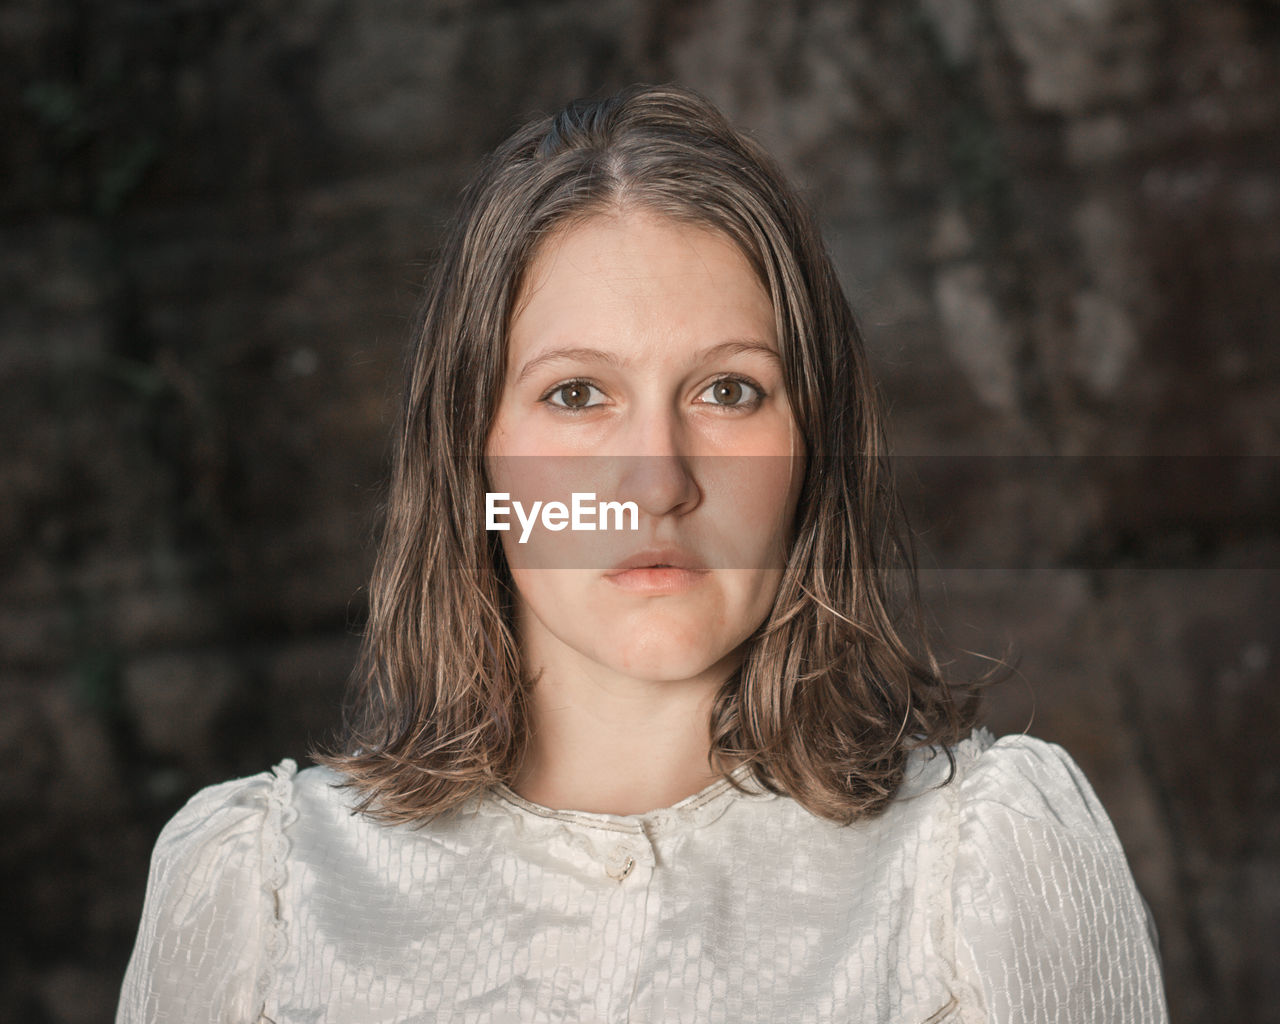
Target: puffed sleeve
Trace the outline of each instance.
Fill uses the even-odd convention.
[[[273,890],[287,798],[295,765],[288,760],[271,772],[210,787],[198,793],[163,829],[153,852],[140,930],[126,974],[116,1018],[117,1024],[192,1024],[196,1022],[252,1024],[262,1013],[262,983],[274,954],[275,894]]]
[[[973,761],[959,779],[959,833],[953,891],[957,964],[993,1024],[1154,1024],[1168,1021],[1154,931],[1112,824],[1079,768],[1061,748],[1025,736],[1003,737]]]

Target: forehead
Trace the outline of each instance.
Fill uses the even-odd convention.
[[[550,329],[567,318],[583,324],[596,320],[621,322],[638,317],[696,325],[715,318],[760,331],[762,321],[773,324],[773,304],[750,260],[724,232],[709,226],[676,219],[644,210],[625,210],[597,214],[557,229],[540,245],[523,278],[510,319],[512,341]]]

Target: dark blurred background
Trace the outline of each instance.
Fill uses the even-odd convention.
[[[795,0],[490,2],[378,0],[7,0],[0,12],[0,181],[0,583],[0,920],[0,1019],[30,1022],[107,1022],[138,922],[149,850],[162,823],[197,787],[304,755],[331,727],[356,646],[403,346],[440,228],[476,159],[528,115],[637,80],[678,80],[706,92],[775,153],[815,203],[882,377],[924,554],[923,581],[938,625],[957,647],[995,654],[1013,642],[1021,674],[991,696],[990,723],[1063,743],[1084,767],[1113,818],[1160,927],[1174,1022],[1280,1021],[1280,783],[1272,741],[1280,730],[1276,457],[1280,442],[1280,6],[1273,0]]]

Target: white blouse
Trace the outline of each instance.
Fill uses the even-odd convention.
[[[204,789],[167,825],[156,846],[140,932],[125,981],[117,1022],[246,1022],[362,1024],[401,1022],[805,1022],[1164,1022],[1167,1018],[1155,940],[1115,832],[1080,770],[1059,747],[1018,735],[997,741],[980,731],[956,748],[957,777],[947,786],[948,758],[933,752],[913,754],[904,788],[883,815],[845,828],[815,816],[789,798],[737,790],[723,780],[667,809],[627,816],[551,810],[497,786],[451,818],[420,828],[381,825],[350,810],[352,796],[332,770],[281,764],[272,772]]]

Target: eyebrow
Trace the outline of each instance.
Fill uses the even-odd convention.
[[[562,360],[576,360],[588,362],[599,362],[619,369],[626,365],[626,361],[613,353],[590,347],[573,346],[552,349],[540,354],[524,364],[516,378],[516,383],[520,383],[542,364]],[[761,341],[749,339],[730,339],[702,351],[701,358],[706,359],[745,353],[760,353],[780,364],[781,357],[775,348]]]
[[[781,364],[781,357],[776,347],[770,345],[762,341],[751,339],[732,339],[716,345],[702,352],[703,358],[746,353],[758,353],[766,356]]]
[[[561,347],[544,352],[525,363],[516,379],[517,383],[521,382],[540,366],[549,362],[568,359],[592,362],[601,362],[616,367],[624,366],[624,361],[614,354],[603,350],[585,347]]]

